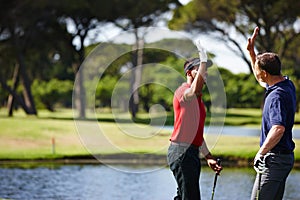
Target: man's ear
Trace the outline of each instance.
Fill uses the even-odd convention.
[[[264,70],[262,70],[263,76],[264,78],[268,78],[266,77],[270,74]]]

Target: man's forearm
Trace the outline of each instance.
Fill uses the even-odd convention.
[[[195,79],[192,84],[190,88],[186,90],[185,94],[184,95],[184,99],[188,101],[192,99],[201,95],[203,86],[204,84],[204,78],[206,71],[206,63],[202,62],[201,63],[197,72],[197,76],[196,74]]]
[[[204,78],[206,71],[206,62],[201,62],[194,81],[193,82],[191,86],[192,92],[192,93],[197,95],[201,94],[204,83]]]
[[[256,60],[256,55],[254,51],[254,49],[250,51],[249,52],[249,53],[251,61],[251,66],[253,71],[254,71],[254,67]]]
[[[262,155],[265,155],[267,153],[276,146],[282,137],[284,133],[286,127],[278,125],[274,125],[270,130],[267,137],[265,141],[261,147],[258,153]]]
[[[205,140],[204,140],[201,147],[201,151],[202,155],[206,158],[204,159],[212,159],[213,157],[210,152],[206,144]]]

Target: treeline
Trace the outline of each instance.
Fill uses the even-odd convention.
[[[185,81],[183,68],[184,58],[178,55],[193,49],[193,44],[189,41],[182,41],[178,39],[165,39],[154,44],[149,44],[149,46],[158,46],[163,47],[165,42],[174,44],[179,43],[184,44],[185,48],[178,50],[176,54],[165,50],[154,48],[145,48],[143,55],[144,62],[142,73],[143,80],[139,89],[139,96],[140,100],[138,106],[140,111],[149,112],[150,107],[156,104],[163,106],[165,110],[172,111],[172,105],[173,93],[177,86]],[[47,109],[54,112],[55,107],[72,107],[72,95],[74,87],[74,78],[72,71],[61,73],[66,68],[58,62],[53,62],[51,69],[44,69],[49,76],[41,77],[33,80],[31,89],[37,109]],[[128,96],[130,93],[130,73],[128,74],[128,68],[131,68],[131,50],[124,54],[109,65],[101,75],[97,83],[95,94],[95,108],[110,107],[117,104],[124,111],[128,111]],[[213,81],[218,78],[222,81],[221,90],[223,90],[226,96],[225,103],[228,108],[242,107],[253,107],[257,108],[261,106],[263,94],[263,88],[259,86],[254,78],[251,74],[234,74],[228,70],[215,65],[208,70],[208,81]],[[86,53],[98,48],[102,51],[110,51],[111,54],[115,54],[112,50],[116,48],[131,49],[131,45],[121,44],[101,43],[86,47]],[[209,91],[208,87],[204,88],[203,97],[207,106],[211,106],[212,98],[219,98],[219,94],[214,91]],[[7,97],[9,94],[6,90],[1,90],[1,97],[2,107],[7,104]],[[96,57],[104,63],[107,63],[105,55],[97,54]],[[94,80],[85,80],[86,86],[92,85]],[[117,93],[117,98],[118,102],[113,102],[113,92]],[[23,89],[19,86],[16,91],[21,94]],[[90,96],[88,95],[86,99],[88,105]],[[101,65],[97,60],[95,65]],[[197,56],[196,52],[190,56]],[[63,74],[68,78],[63,78]]]
[[[52,1],[48,0],[39,1],[29,0],[0,0],[0,106],[7,106],[11,117],[15,108],[23,109],[28,115],[37,115],[39,107],[54,111],[57,106],[66,107],[73,107],[77,109],[79,117],[84,118],[86,109],[95,102],[95,107],[108,107],[117,105],[129,110],[134,118],[139,109],[147,111],[155,104],[159,104],[167,110],[171,110],[173,87],[184,80],[182,71],[183,57],[192,56],[193,46],[190,41],[170,40],[165,40],[158,44],[147,44],[145,37],[148,27],[164,24],[168,28],[196,33],[203,33],[212,34],[228,45],[228,50],[234,51],[239,56],[250,66],[250,62],[244,52],[244,45],[239,42],[239,38],[247,38],[255,26],[260,26],[262,30],[257,45],[259,51],[273,51],[278,53],[282,59],[283,66],[283,72],[291,77],[299,89],[300,65],[299,1],[295,0],[259,1],[232,1],[228,2],[205,0],[192,0],[188,5],[182,5],[176,0],[162,0],[158,1],[140,0],[103,0],[99,1],[79,0]],[[248,74],[234,74],[215,65],[210,72],[212,83],[214,75],[221,74],[224,86],[227,107],[261,107],[261,98],[263,91],[256,83],[252,76]],[[80,69],[86,58],[97,46],[96,40],[100,37],[106,37],[108,27],[127,31],[133,35],[134,40],[133,45],[108,43],[102,43],[101,49],[106,48],[105,54],[99,55],[95,64],[101,72],[101,64],[112,58],[112,54],[117,55],[106,70],[102,72],[95,91],[88,91],[89,86],[96,80],[90,81]],[[213,91],[208,91],[203,94],[209,108],[212,98],[218,98],[218,94],[211,95]],[[129,53],[120,55],[114,50],[120,48]],[[137,68],[148,63],[156,63],[150,68]],[[168,46],[165,50],[157,50],[161,45]],[[117,94],[115,100],[113,91]],[[162,65],[171,67],[166,69]],[[128,71],[135,72],[128,75]],[[170,68],[180,73],[173,72]]]
[[[142,75],[141,86],[139,89],[139,94],[140,100],[138,108],[144,112],[148,112],[153,105],[160,104],[167,112],[172,110],[173,93],[177,87],[186,81],[184,73],[183,66],[185,59],[172,52],[167,51],[160,49],[153,49],[145,48],[143,61],[147,62],[142,66]],[[243,73],[235,74],[228,70],[214,64],[208,71],[207,85],[203,92],[203,98],[208,109],[212,106],[217,106],[231,108],[260,108],[262,104],[264,90],[256,81],[253,75]],[[127,66],[112,63],[102,75],[98,83],[96,93],[96,107],[109,107],[113,106],[124,111],[128,111],[128,96],[130,89],[130,73],[121,69]],[[166,39],[158,42],[154,45],[149,44],[149,46],[164,46],[163,43],[174,43],[181,42],[178,39]],[[187,52],[188,46],[192,49],[193,44],[189,41],[181,41],[185,47],[182,51]],[[216,105],[211,104],[219,100],[220,104]],[[189,56],[198,56],[196,52]],[[150,60],[156,62],[148,63]],[[180,50],[176,52],[181,54]],[[118,59],[114,62],[118,63]],[[120,101],[125,99],[125,102]],[[212,58],[214,55],[210,55]]]

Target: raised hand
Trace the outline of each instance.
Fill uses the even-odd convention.
[[[195,41],[194,42],[194,43],[196,46],[198,50],[199,54],[199,55],[201,62],[207,62],[207,57],[206,50],[201,44],[200,39],[199,39]]]
[[[250,52],[254,52],[254,46],[255,40],[257,36],[259,33],[259,27],[256,27],[254,30],[254,31],[251,37],[249,38],[248,39],[247,50]]]

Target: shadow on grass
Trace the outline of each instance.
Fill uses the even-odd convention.
[[[164,121],[163,125],[172,126],[174,122],[174,118],[173,113],[168,113],[166,119],[161,116],[157,116],[152,118],[146,117],[140,117],[149,115],[143,115],[146,113],[142,113],[135,118],[134,119],[122,117],[116,119],[112,116],[105,112],[102,117],[100,112],[97,118],[87,118],[83,119],[79,118],[73,118],[72,116],[63,114],[44,116],[28,116],[41,119],[64,120],[69,121],[73,120],[88,121],[93,121],[113,123],[131,123],[146,124],[150,124],[153,119],[153,123],[157,122],[160,126]],[[224,117],[224,113],[220,113],[220,116],[218,116],[218,113],[214,113],[213,117],[217,118],[211,119],[212,113],[208,112],[206,119],[206,125],[210,123],[210,120],[216,120],[221,122],[225,120],[224,125],[229,126],[229,125],[233,126],[254,125],[259,125],[261,122],[261,116],[258,114],[249,113],[249,114],[245,112],[241,113],[226,113],[225,118]],[[7,118],[9,117],[0,114],[0,118]],[[295,124],[300,124],[300,121],[295,121]],[[26,117],[27,119],[27,116],[23,116]]]
[[[45,119],[62,120],[73,120],[90,121],[107,122],[114,123],[116,122],[121,123],[131,123],[146,124],[150,124],[151,122],[151,120],[158,121],[165,121],[164,125],[173,125],[174,121],[174,119],[173,115],[168,115],[166,119],[166,121],[164,117],[153,117],[152,119],[148,118],[141,118],[137,117],[133,119],[129,119],[121,118],[116,119],[108,117],[99,117],[95,119],[91,118],[84,118],[86,119],[67,117],[40,117],[41,119]]]
[[[221,113],[219,119],[217,114],[214,115],[215,118],[211,119],[211,113],[207,113],[205,124],[206,126],[211,124],[211,120],[216,120],[213,122],[219,123],[225,126],[235,126],[256,125],[260,125],[261,123],[261,116],[257,115],[249,114],[238,114],[226,113],[225,119]],[[84,121],[91,121],[113,123],[125,123],[129,124],[131,123],[144,124],[146,125],[151,123],[151,119],[149,118],[137,117],[135,119],[125,118],[121,118],[115,119],[112,117],[108,117],[88,118],[82,119],[78,118],[68,117],[61,115],[63,116],[41,116],[43,117],[37,116],[24,116],[24,118],[33,117],[33,118],[42,119],[69,121],[77,120]],[[166,119],[163,117],[153,117],[152,119],[154,122],[161,122],[159,123],[157,125],[159,126],[163,125],[165,126],[173,126],[174,122],[174,117],[172,114],[168,114]],[[6,119],[10,118],[12,119],[16,117],[10,117],[2,115],[0,115],[0,119]],[[294,125],[299,125],[300,121],[296,119],[295,120]],[[156,124],[155,123],[151,125],[156,125]],[[164,123],[160,123],[164,121]]]
[[[83,119],[79,118],[52,116],[44,117],[37,117],[42,119],[63,120],[70,120],[91,121],[105,122],[112,123],[129,123],[146,124],[150,124],[152,120],[156,122],[158,122],[165,121],[164,125],[167,126],[172,126],[174,123],[174,117],[172,114],[168,114],[166,119],[163,117],[153,117],[152,119],[148,118],[143,118],[137,117],[133,119],[129,118],[117,118],[117,119],[110,117],[87,118]],[[224,125],[229,126],[241,126],[245,125],[254,124],[255,125],[260,124],[260,117],[244,114],[230,114],[226,113]],[[210,122],[211,113],[207,113],[206,122],[207,126]],[[161,126],[161,123],[157,124]],[[212,119],[215,120],[219,120],[217,119]],[[239,119],[240,120],[235,120],[235,119]]]
[[[239,118],[248,118],[259,117],[257,115],[239,114],[228,113],[227,112],[226,117]]]

